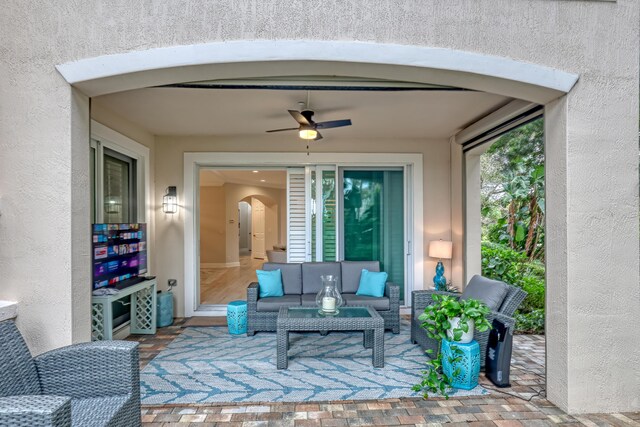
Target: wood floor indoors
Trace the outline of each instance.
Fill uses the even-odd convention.
[[[200,268],[200,304],[224,304],[236,300],[246,300],[246,291],[248,283],[256,281],[255,271],[260,268],[267,259],[252,259],[250,255],[240,255],[240,267],[212,268]]]

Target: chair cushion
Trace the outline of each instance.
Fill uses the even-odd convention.
[[[256,270],[259,286],[259,298],[272,297],[279,297],[284,295],[281,273],[280,269],[270,271],[260,270]]]
[[[286,295],[278,297],[270,297],[262,298],[258,299],[257,304],[257,312],[278,312],[281,307],[300,306],[301,302],[300,295]]]
[[[499,281],[490,279],[479,275],[474,275],[471,279],[461,295],[461,300],[474,299],[484,302],[490,310],[497,311],[501,305],[508,292],[508,286],[506,283]]]
[[[13,320],[0,322],[0,397],[4,397],[22,395],[37,395],[42,394],[36,367],[28,348]]]
[[[304,306],[316,306],[316,294],[305,294],[301,295],[301,305]]]
[[[341,270],[340,263],[336,262],[319,262],[315,263],[302,263],[302,294],[317,294],[322,287],[321,275],[334,275],[337,279],[337,287],[340,292],[341,286]]]
[[[342,292],[349,293],[356,293],[358,289],[362,270],[365,269],[371,272],[380,272],[380,265],[379,261],[341,261],[341,286]]]
[[[379,297],[363,296],[350,293],[348,294],[342,294],[343,299],[345,300],[345,304],[352,306],[364,306],[371,307],[377,310],[381,311],[385,311],[390,309],[390,302],[388,297]]]
[[[110,423],[129,400],[131,397],[127,395],[123,396],[119,396],[79,399],[73,399],[71,402],[72,425],[97,427],[111,425]],[[123,419],[118,423],[113,423],[113,425],[125,425],[120,423],[132,422],[134,421]]]
[[[264,263],[262,269],[268,271],[279,269],[281,270],[282,281],[285,295],[290,294],[302,294],[302,273],[301,264],[297,263],[279,263],[267,262],[269,263]]]
[[[386,282],[388,275],[386,272],[371,272],[363,268],[361,275],[361,279],[356,295],[361,296],[381,297],[384,296]]]

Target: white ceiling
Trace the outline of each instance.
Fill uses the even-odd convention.
[[[200,172],[200,186],[221,186],[226,183],[240,184],[276,188],[286,188],[286,170],[280,170],[258,169],[257,174],[250,170],[224,169],[202,169]]]
[[[296,123],[288,113],[288,109],[298,109],[298,102],[307,100],[307,91],[297,90],[170,88],[166,87],[135,90],[97,97],[93,101],[139,125],[156,135],[218,135],[223,136],[246,135],[265,135],[265,131],[271,129],[295,127]],[[440,138],[449,136],[509,102],[510,98],[488,93],[468,91],[311,91],[310,108],[316,111],[315,120],[320,121],[350,118],[354,124],[349,127],[325,130],[321,133],[326,138]],[[280,134],[286,137],[298,138],[294,132]]]

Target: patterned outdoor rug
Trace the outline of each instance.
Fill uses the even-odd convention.
[[[363,349],[361,332],[332,332],[325,336],[315,333],[291,334],[288,370],[276,370],[276,333],[258,333],[253,337],[229,335],[226,327],[188,327],[164,350],[144,368],[141,374],[142,404],[228,402],[271,402],[347,400],[362,400],[420,396],[410,389],[418,381],[426,356],[418,346],[410,343],[408,322],[402,321],[401,334],[395,335],[389,332],[385,333],[385,368],[372,368],[371,349]],[[486,390],[479,386],[470,391],[460,390],[454,395],[461,396],[488,394]]]

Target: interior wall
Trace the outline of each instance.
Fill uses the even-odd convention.
[[[428,244],[431,240],[444,239],[451,240],[451,200],[450,161],[451,151],[449,139],[418,139],[396,140],[387,139],[343,140],[326,135],[322,143],[312,144],[308,162],[313,162],[313,152],[320,152],[421,153],[423,157],[424,180],[423,184],[424,212],[424,250],[426,255]],[[184,200],[183,173],[183,153],[191,152],[305,152],[307,147],[296,137],[284,137],[279,140],[270,140],[266,146],[264,138],[239,137],[175,136],[157,136],[156,141],[156,188],[160,189],[170,185],[177,185],[179,200]],[[184,278],[184,257],[183,220],[181,214],[168,218],[158,214],[157,223],[157,233],[164,236],[166,232],[171,236],[171,240],[159,239],[157,245],[156,273],[159,278],[159,283],[164,284],[167,278]],[[423,284],[431,287],[437,261],[426,257]],[[176,290],[177,315],[181,317],[184,313],[184,289]],[[286,219],[281,217],[280,241],[285,243],[286,227]],[[227,263],[232,260],[233,253],[227,245]],[[451,273],[451,261],[444,261],[446,270]],[[239,199],[235,199],[233,218],[237,218],[237,203]],[[161,192],[156,189],[156,198],[161,197]],[[280,195],[275,200],[282,199],[285,195]],[[286,209],[281,210],[286,217]]]
[[[224,188],[221,186],[200,186],[200,193],[199,214],[200,222],[200,260],[201,266],[223,266],[226,262],[226,241],[227,237],[226,216],[226,201]]]

